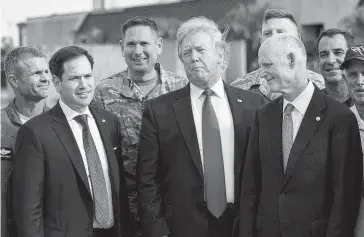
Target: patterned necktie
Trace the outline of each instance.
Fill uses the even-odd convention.
[[[110,227],[108,226],[109,214],[109,207],[108,198],[105,179],[100,159],[89,128],[86,114],[82,115],[79,115],[74,118],[82,127],[83,144],[88,165],[89,174],[90,176],[93,195],[94,206],[95,210],[95,216],[96,220],[99,224],[105,228]]]
[[[208,89],[202,94],[206,96],[202,108],[202,132],[204,167],[205,194],[207,207],[211,214],[218,218],[223,213],[226,207],[226,195],[225,180],[223,160],[219,126],[217,118],[211,102],[211,96],[215,93],[210,89]]]
[[[283,165],[284,171],[285,171],[288,161],[290,153],[293,143],[293,123],[292,116],[291,114],[294,108],[294,107],[291,103],[287,104],[284,110],[284,116],[282,124],[282,145],[283,161]]]

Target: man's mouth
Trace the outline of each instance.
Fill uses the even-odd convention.
[[[135,58],[137,59],[132,59],[133,61],[137,63],[143,62],[147,59],[145,58]]]
[[[85,92],[80,92],[76,93],[77,96],[82,97],[88,97],[88,95],[92,92],[90,91],[83,91]]]

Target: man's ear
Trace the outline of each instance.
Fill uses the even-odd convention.
[[[19,81],[18,77],[17,77],[14,75],[9,75],[7,78],[7,79],[9,83],[12,87],[13,88],[17,88],[18,86],[18,81]]]
[[[162,38],[161,38],[157,38],[157,50],[159,56],[162,52],[163,40]]]
[[[120,39],[119,44],[121,48],[122,55],[124,58],[124,47],[122,39],[121,41]]]
[[[60,79],[55,75],[53,75],[52,78],[53,83],[55,88],[58,93],[60,93],[62,87],[62,83],[61,79]]]
[[[296,56],[291,52],[287,54],[288,62],[289,60],[288,64],[289,62],[289,66],[292,70],[295,66],[296,62]]]

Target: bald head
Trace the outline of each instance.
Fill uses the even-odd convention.
[[[294,54],[299,60],[303,60],[305,63],[307,59],[307,55],[305,47],[301,40],[298,37],[291,34],[281,33],[283,34],[278,34],[273,36],[269,38],[261,44],[258,55],[265,53],[265,54],[272,55],[276,54],[277,55],[281,57],[284,57],[290,54]]]
[[[259,49],[258,55],[260,67],[260,76],[266,79],[272,92],[280,92],[284,95],[298,90],[307,84],[306,71],[306,64],[307,56],[305,48],[302,42],[298,37],[291,34],[286,34],[282,33],[282,34],[273,35],[262,43]]]

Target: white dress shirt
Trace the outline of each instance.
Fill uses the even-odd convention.
[[[360,205],[359,213],[355,229],[355,237],[363,237],[364,235],[364,200],[362,197]],[[364,148],[364,122],[360,116],[358,111],[355,105],[354,106],[350,108],[355,115],[357,119],[360,133],[361,141],[362,148]],[[363,173],[364,171],[364,166],[363,168]]]
[[[212,105],[215,111],[219,125],[221,140],[223,160],[224,165],[225,181],[227,203],[234,203],[234,127],[232,115],[222,79],[221,79],[213,86],[211,88],[215,93],[211,98]],[[205,91],[204,90],[190,83],[190,92],[192,107],[193,114],[197,135],[202,164],[203,168],[204,161],[203,152],[202,129],[202,108],[205,96],[201,94]]]
[[[306,87],[301,93],[294,101],[290,102],[284,98],[283,103],[283,118],[284,116],[284,110],[287,104],[290,103],[294,106],[294,109],[293,109],[291,114],[293,123],[293,142],[295,139],[298,131],[309,104],[312,98],[314,91],[314,86],[310,80],[308,84]]]
[[[114,220],[112,204],[112,194],[108,168],[108,162],[104,146],[95,120],[90,112],[88,108],[87,108],[86,112],[82,114],[87,114],[87,118],[90,131],[92,137],[94,141],[98,155],[100,159],[106,183],[107,192],[109,208],[109,215],[108,226],[112,226],[114,224]],[[77,116],[81,114],[75,111],[67,105],[60,98],[59,102],[62,110],[65,115],[68,122],[70,126],[76,141],[81,154],[87,176],[89,185],[91,192],[92,198],[93,196],[91,181],[89,173],[88,164],[83,144],[82,129],[82,125],[77,122],[73,119]],[[95,219],[92,226],[95,228],[103,228]]]

